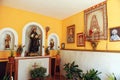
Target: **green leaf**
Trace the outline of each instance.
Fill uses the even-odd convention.
[[[69,63],[65,64],[63,69],[66,71],[66,77],[69,79],[77,79],[77,78],[81,79],[82,78],[82,74],[83,74],[81,69],[78,68],[78,64],[77,66],[74,61],[71,63]]]

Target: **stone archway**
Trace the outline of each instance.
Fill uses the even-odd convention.
[[[54,45],[53,49],[56,50],[58,50],[60,46],[59,38],[57,34],[55,33],[51,33],[48,37],[48,43],[47,41],[48,44],[46,45],[50,46],[50,40],[53,39],[54,41]]]
[[[1,36],[0,42],[1,46],[0,44],[0,50],[5,50],[5,39],[6,35],[9,35],[11,38],[9,45],[9,48],[7,49],[11,49],[14,50],[16,44],[17,46],[18,44],[18,36],[16,31],[11,28],[5,28],[1,30],[0,33],[0,38]]]
[[[40,33],[42,37],[41,37],[39,51],[39,55],[44,55],[44,46],[43,48],[44,44],[44,39],[45,35],[44,37],[44,32],[43,28],[40,24],[33,22],[26,24],[24,28],[23,29],[23,33],[22,44],[25,45],[24,52],[27,51],[28,51],[30,39],[29,37],[31,28],[33,27],[31,26],[36,26],[37,30],[37,32],[39,35]]]

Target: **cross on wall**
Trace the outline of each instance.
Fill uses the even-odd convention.
[[[38,66],[36,63],[36,61],[32,67],[37,68]]]

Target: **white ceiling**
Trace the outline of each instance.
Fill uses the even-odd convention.
[[[82,11],[92,6],[101,2],[106,1],[104,0],[1,0],[2,5],[5,5],[6,6],[15,8],[24,10],[32,12],[37,13],[48,16],[59,19],[63,19],[68,17],[72,15]]]

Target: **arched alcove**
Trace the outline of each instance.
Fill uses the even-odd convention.
[[[48,37],[48,42],[47,40],[48,46],[50,46],[50,42],[52,38],[54,42],[54,47],[53,48],[54,50],[58,50],[60,46],[59,38],[57,34],[55,33],[51,33]]]
[[[18,36],[16,31],[10,28],[5,28],[1,30],[0,33],[0,38],[1,36],[0,42],[1,46],[0,44],[0,50],[5,50],[10,49],[14,50],[15,45],[18,45]],[[10,39],[8,43],[9,44],[9,48],[6,48],[5,43],[6,45],[6,40],[7,34],[10,38]]]
[[[40,43],[39,54],[45,55],[44,54],[44,46],[43,48],[44,44],[45,41],[44,40],[45,37],[43,27],[39,24],[35,22],[31,22],[27,24],[26,24],[23,29],[22,40],[22,44],[26,46],[25,47],[23,52],[26,51],[28,52],[30,40],[30,32],[32,31],[30,31],[32,27],[32,26],[36,26],[37,30],[37,32],[39,35],[40,33],[42,37],[41,37],[40,41],[41,45]]]

